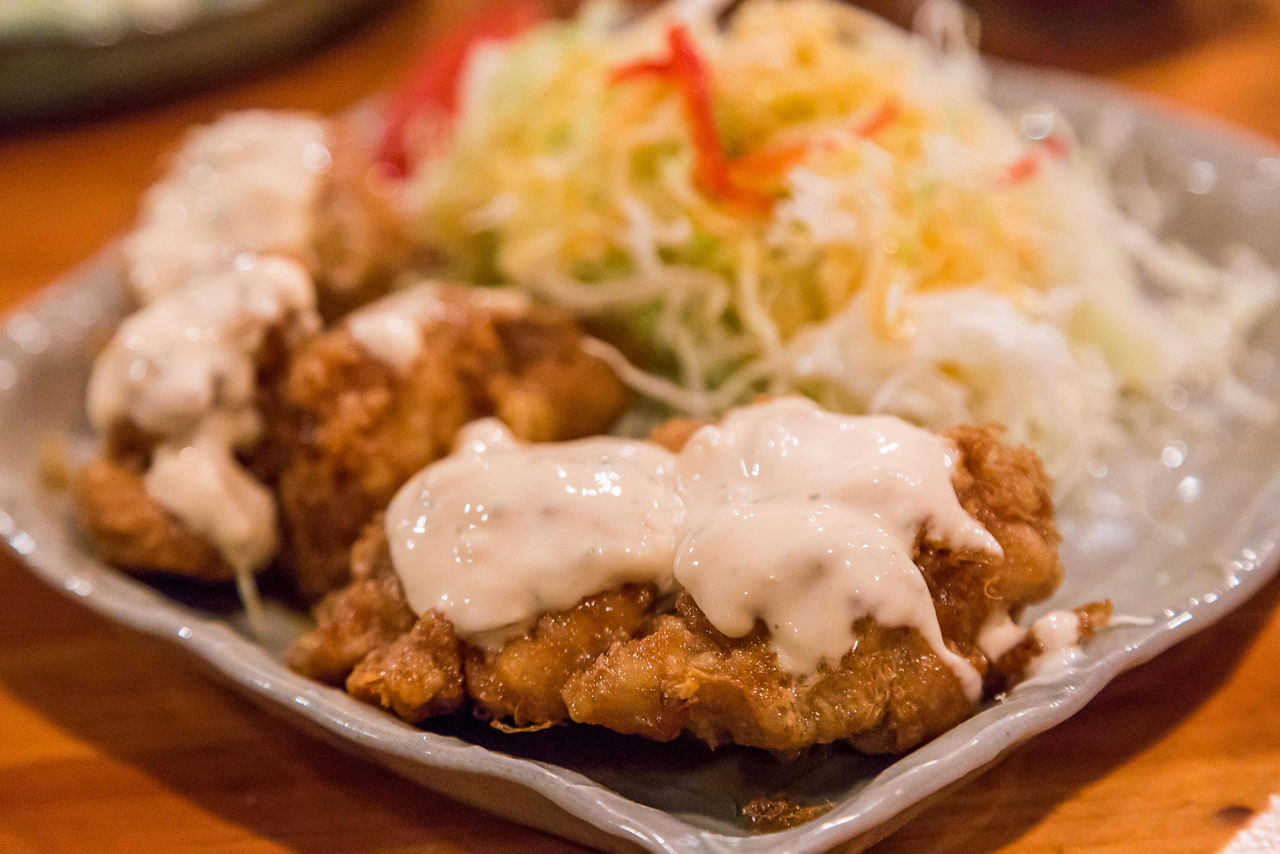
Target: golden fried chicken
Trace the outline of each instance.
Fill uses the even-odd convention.
[[[405,223],[395,210],[392,198],[365,148],[358,143],[352,130],[331,122],[332,168],[321,177],[312,205],[305,254],[316,280],[318,306],[323,318],[331,321],[390,292],[395,281],[409,268],[417,250]]]
[[[344,682],[350,694],[415,722],[469,705],[474,714],[503,727],[532,728],[569,721],[591,723],[664,741],[688,732],[712,745],[734,743],[790,753],[818,744],[844,741],[865,752],[902,752],[946,730],[973,712],[977,702],[922,633],[911,627],[885,627],[869,616],[853,624],[849,651],[838,661],[824,659],[814,672],[798,676],[783,669],[763,622],[743,637],[730,637],[715,628],[687,590],[665,598],[652,585],[630,584],[589,595],[570,609],[542,615],[532,628],[493,646],[463,642],[440,611],[428,610],[416,618],[396,574],[382,524],[369,525],[353,553],[355,581],[327,597],[316,610],[317,628],[297,641],[288,661],[296,670],[334,684]],[[946,434],[961,454],[952,479],[961,506],[999,542],[1000,552],[948,548],[929,541],[922,528],[914,556],[934,605],[946,648],[991,680],[1006,679],[1009,671],[993,667],[978,645],[979,630],[997,612],[1018,615],[1024,606],[1049,596],[1062,577],[1049,486],[1038,458],[1028,449],[1005,446],[991,428],[959,427]],[[678,448],[697,425],[686,422],[657,431],[655,436]],[[1024,653],[1006,654],[1007,666]]]
[[[284,393],[298,435],[278,483],[292,575],[303,598],[314,599],[349,579],[349,550],[364,526],[412,474],[448,452],[460,427],[479,416],[497,415],[521,437],[532,440],[562,439],[602,431],[621,413],[627,395],[609,367],[580,349],[581,332],[566,314],[532,307],[482,290],[429,284],[396,294],[363,309],[309,343],[292,363]]]
[[[81,525],[98,553],[112,565],[135,572],[162,572],[208,581],[225,581],[233,578],[233,572],[211,544],[196,534],[173,513],[162,506],[147,493],[143,479],[147,459],[141,455],[118,456],[107,454],[93,460],[75,474],[71,482],[73,502]]]
[[[148,191],[136,229],[123,241],[124,275],[139,305],[99,358],[90,392],[90,414],[106,440],[104,454],[74,477],[73,497],[83,527],[104,558],[124,568],[219,580],[262,568],[274,558],[278,543],[275,501],[270,489],[296,437],[281,409],[279,389],[294,348],[320,327],[318,312],[332,317],[387,292],[408,261],[410,244],[388,198],[374,189],[369,158],[347,126],[308,115],[251,111],[231,114],[188,135],[163,178]]]
[[[109,562],[130,571],[161,572],[209,581],[229,580],[238,572],[260,571],[275,555],[277,540],[274,500],[266,484],[279,465],[280,388],[291,353],[319,327],[310,280],[299,264],[282,259],[244,260],[238,266],[198,279],[183,290],[165,294],[126,319],[99,357],[90,380],[88,406],[91,420],[105,438],[100,456],[72,476],[72,497],[80,523],[99,553]]]
[[[289,652],[289,664],[297,671],[330,684],[345,684],[351,695],[391,710],[413,723],[460,708],[469,695],[475,701],[478,714],[522,727],[561,722],[569,717],[560,691],[568,680],[596,661],[613,643],[634,637],[646,624],[656,603],[653,588],[630,586],[589,597],[567,611],[542,616],[530,631],[491,650],[465,645],[457,637],[449,621],[434,611],[417,618],[409,607],[392,565],[380,516],[366,528],[351,552],[351,583],[327,596],[315,607],[316,629],[300,638]]]
[[[955,725],[974,709],[952,674],[916,630],[885,628],[868,619],[856,625],[856,643],[837,665],[824,661],[817,673],[804,679],[781,678],[763,626],[745,638],[730,639],[716,631],[686,593],[677,600],[676,614],[657,617],[650,634],[614,648],[564,687],[571,719],[667,741],[686,729],[710,744],[737,743],[790,752],[812,744],[846,740],[863,752],[901,752]],[[990,665],[975,644],[981,627],[996,609],[1013,610],[1048,597],[1062,580],[1049,486],[1035,455],[1027,449],[1005,447],[990,429],[959,427],[947,433],[961,451],[963,463],[953,478],[962,506],[1000,542],[1003,555],[949,551],[920,542],[915,560],[928,584],[947,646],[985,673]]]

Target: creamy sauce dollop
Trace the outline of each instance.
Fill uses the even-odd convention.
[[[460,288],[436,282],[425,282],[382,298],[352,313],[345,321],[346,328],[361,347],[371,355],[400,372],[409,371],[424,347],[424,333],[433,324],[453,321],[460,312],[479,309],[514,315],[528,309],[530,302],[525,294],[511,290],[472,287],[467,289],[463,298],[459,298]]]
[[[248,111],[228,114],[213,124],[195,131],[180,149],[165,177],[146,192],[138,226],[123,242],[128,277],[138,299],[144,304],[185,286],[191,278],[217,268],[241,251],[282,254],[308,262],[314,205],[322,177],[333,168],[328,129],[323,121],[303,114],[269,111]]]
[[[455,453],[422,471],[400,490],[387,509],[386,526],[393,560],[410,606],[419,614],[434,608],[448,617],[461,637],[473,638],[523,631],[542,613],[568,609],[584,597],[629,582],[669,584],[680,505],[673,486],[674,455],[651,443],[604,436],[553,444],[523,444],[497,419],[482,419],[462,430]]]
[[[209,435],[202,435],[189,444],[168,444],[159,446],[143,479],[149,495],[180,519],[194,533],[215,546],[228,565],[239,572],[256,570],[266,565],[278,550],[277,515],[273,494],[239,464],[227,443]]]
[[[288,322],[298,335],[319,329],[313,285],[307,272],[297,262],[277,257],[261,258],[244,253],[225,269],[193,280],[182,289],[165,295],[126,318],[93,367],[88,390],[88,411],[94,427],[104,433],[120,421],[129,421],[158,440],[144,481],[149,494],[196,533],[207,538],[238,573],[262,567],[277,550],[275,498],[237,462],[234,451],[250,447],[260,436],[262,425],[257,408],[256,356],[270,330]]]
[[[928,587],[912,560],[917,537],[956,548],[999,553],[1000,545],[960,506],[950,479],[960,454],[947,440],[894,418],[835,415],[804,399],[783,399],[734,411],[719,425],[701,428],[678,456],[650,443],[603,437],[575,442],[522,445],[494,420],[479,421],[464,433],[455,454],[419,472],[392,500],[385,521],[394,566],[415,612],[438,609],[473,643],[497,630],[527,627],[542,613],[570,607],[582,598],[628,581],[683,586],[720,631],[735,638],[750,633],[760,619],[768,628],[781,667],[792,673],[811,673],[825,657],[836,662],[851,648],[855,621],[870,616],[885,626],[916,628],[975,700],[982,684],[972,665],[945,647]]]
[[[848,416],[831,413],[804,399],[791,398],[732,411],[721,423],[698,430],[681,453],[679,477],[687,514],[674,574],[720,631],[730,636],[746,635],[759,618],[768,626],[782,668],[794,672],[811,672],[824,657],[836,661],[850,648],[852,623],[868,615],[886,627],[915,627],[974,697],[981,692],[981,681],[973,667],[945,646],[929,589],[912,559],[922,526],[925,540],[959,549],[1000,554],[1000,544],[961,507],[951,480],[960,453],[944,438],[890,416]]]
[[[293,311],[303,326],[318,329],[319,321],[314,312],[314,290],[308,273],[296,261],[243,254],[224,269],[195,279],[182,289],[152,303],[126,318],[95,363],[88,390],[88,412],[95,429],[105,431],[123,417],[150,433],[166,438],[191,436],[215,412],[219,419],[239,422],[231,432],[234,442],[249,442],[256,438],[259,427],[253,405],[257,389],[254,356],[269,330]]]

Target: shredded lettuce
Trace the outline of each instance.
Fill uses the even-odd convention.
[[[709,4],[669,4],[636,21],[609,5],[591,5],[574,20],[543,25],[518,40],[477,50],[465,74],[461,105],[445,144],[417,165],[411,195],[417,223],[448,269],[462,276],[477,270],[549,302],[621,327],[648,357],[635,364],[607,343],[594,345],[638,392],[680,413],[708,417],[762,393],[802,392],[839,411],[895,413],[937,430],[959,422],[998,423],[1039,451],[1064,495],[1180,376],[1195,370],[1226,386],[1243,335],[1278,300],[1275,276],[1254,259],[1223,269],[1157,239],[1118,209],[1102,171],[1060,116],[1042,108],[1009,117],[988,101],[986,76],[966,37],[959,8],[933,0],[923,7],[919,34],[905,33],[864,12],[827,0],[747,0],[722,24]],[[749,165],[789,151],[776,175],[764,168],[744,178],[772,200],[764,212],[745,212],[697,179],[699,150],[679,85],[660,77],[618,80],[618,68],[667,54],[666,33],[674,25],[686,26],[708,71],[716,132],[726,160]]]

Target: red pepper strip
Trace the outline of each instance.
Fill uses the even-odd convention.
[[[1012,163],[1007,169],[1006,180],[1008,184],[1017,184],[1028,180],[1038,172],[1040,163],[1038,155],[1033,152],[1025,155]]]
[[[611,82],[618,82],[650,75],[669,75],[673,73],[672,61],[669,59],[641,60],[622,66],[615,70],[611,76]]]
[[[747,154],[733,161],[732,167],[736,175],[751,177],[764,175],[773,176],[783,172],[791,165],[802,158],[815,144],[813,140],[806,140],[775,146]]]
[[[1008,185],[1014,185],[1030,179],[1038,173],[1042,162],[1045,158],[1058,159],[1066,156],[1068,152],[1068,146],[1065,140],[1057,136],[1048,136],[1042,140],[1040,148],[1028,153],[1012,163],[1007,169],[1005,181]]]
[[[901,110],[901,103],[897,97],[889,97],[878,108],[859,125],[854,130],[855,134],[864,138],[872,138],[881,130],[897,118]]]
[[[1069,148],[1067,140],[1060,136],[1052,135],[1044,138],[1042,142],[1042,147],[1048,156],[1055,158],[1063,158],[1068,154]]]
[[[764,175],[776,176],[804,157],[807,152],[816,146],[825,149],[832,147],[829,140],[802,140],[793,143],[771,147],[746,155],[732,162],[731,166],[735,176],[744,177]],[[870,139],[896,118],[901,109],[901,105],[897,98],[889,98],[870,115],[853,127],[853,133],[860,137]]]
[[[458,83],[472,49],[481,42],[507,40],[520,34],[548,16],[548,10],[542,0],[514,0],[510,2],[490,3],[449,30],[428,46],[406,77],[405,81],[390,100],[384,114],[384,131],[377,148],[376,159],[397,176],[404,176],[409,170],[406,142],[406,131],[414,119],[432,111],[452,115],[457,109]]]
[[[611,76],[614,82],[650,75],[665,76],[680,88],[695,148],[695,179],[704,189],[732,204],[756,213],[766,213],[772,205],[772,197],[737,185],[730,174],[729,163],[718,135],[712,111],[709,72],[685,25],[676,24],[667,31],[669,54],[666,58],[643,60],[619,67]]]

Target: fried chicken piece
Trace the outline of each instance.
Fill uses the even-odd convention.
[[[72,497],[80,523],[99,554],[112,564],[131,572],[162,572],[213,582],[230,580],[234,574],[214,548],[195,534],[174,515],[154,501],[144,487],[142,469],[136,461],[103,457],[92,461],[72,478]]]
[[[318,307],[323,317],[331,321],[390,292],[395,281],[411,265],[416,248],[406,224],[393,207],[391,191],[378,177],[379,173],[352,130],[332,123],[332,168],[321,178],[312,206],[307,256],[316,279]]]
[[[348,552],[366,522],[385,505],[409,477],[450,450],[457,431],[474,418],[497,414],[522,438],[536,440],[564,439],[601,431],[621,413],[626,397],[623,387],[608,366],[580,350],[578,329],[565,314],[534,308],[511,311],[493,306],[469,289],[447,287],[435,292],[440,304],[425,316],[405,320],[417,326],[421,347],[404,370],[369,351],[351,329],[358,316],[312,340],[292,364],[285,391],[297,436],[278,486],[296,589],[305,599],[314,599],[348,580]]]
[[[825,659],[814,673],[796,677],[781,670],[763,624],[744,638],[730,638],[717,631],[687,593],[680,593],[667,613],[650,588],[627,587],[590,596],[566,612],[543,615],[533,629],[490,650],[469,646],[441,628],[442,617],[432,611],[409,633],[369,651],[346,684],[353,694],[416,721],[440,708],[458,708],[454,671],[438,663],[462,646],[462,685],[478,716],[531,728],[572,719],[658,740],[672,740],[686,731],[710,744],[737,743],[792,754],[816,744],[844,741],[867,753],[901,753],[957,724],[975,709],[955,673],[914,628],[885,628],[869,617],[855,623],[852,647],[838,663]],[[979,628],[998,609],[1014,612],[1052,592],[1062,575],[1048,481],[1034,453],[1000,444],[995,430],[966,427],[949,432],[964,461],[953,478],[962,505],[1002,544],[1003,556],[947,550],[919,542],[917,559],[932,594],[946,645],[984,675],[992,668],[975,644]],[[343,621],[327,603],[356,593],[359,580],[318,609],[319,629],[300,640],[289,661],[303,672],[314,672],[327,644],[339,648],[361,634],[359,621]],[[378,552],[377,564],[390,580],[381,592],[404,607],[381,529],[370,526],[356,553]],[[683,423],[659,434],[676,447],[693,432]],[[438,700],[423,688],[437,683],[448,687]]]
[[[330,684],[343,684],[354,697],[391,710],[412,723],[457,709],[469,695],[479,715],[496,721],[513,721],[516,727],[543,726],[568,719],[561,693],[563,685],[607,650],[612,643],[634,637],[647,622],[655,600],[653,588],[630,586],[589,597],[570,610],[542,616],[534,627],[491,650],[461,643],[447,620],[434,610],[417,619],[408,606],[394,571],[380,521],[371,522],[352,551],[352,583],[326,596],[315,609],[316,629],[301,637],[288,652],[288,665],[296,671]]]
[[[107,432],[99,456],[70,476],[72,506],[78,521],[97,553],[111,564],[126,571],[140,574],[161,573],[207,582],[224,582],[235,578],[235,572],[215,546],[190,528],[179,516],[162,505],[148,491],[144,478],[162,437],[152,435],[127,419],[114,422]],[[259,480],[269,484],[281,466],[282,443],[281,390],[286,366],[306,329],[293,314],[287,314],[280,324],[268,331],[251,359],[256,366],[253,405],[264,427],[260,441],[240,454],[239,462]]]
[[[837,667],[824,661],[816,674],[797,678],[780,672],[762,626],[745,638],[730,639],[715,630],[688,596],[681,595],[675,615],[657,617],[655,630],[643,638],[617,646],[565,687],[565,697],[572,719],[668,741],[686,729],[711,745],[734,742],[783,752],[844,739],[863,752],[901,752],[957,724],[974,709],[953,673],[914,629],[887,629],[866,618],[855,626],[855,643]],[[1054,523],[1048,480],[1034,452],[1001,444],[991,429],[960,427],[947,433],[961,451],[963,466],[953,478],[962,506],[1001,543],[1003,557],[979,552],[962,553],[921,544],[916,559],[929,586],[947,646],[984,673],[988,663],[975,646],[979,627],[995,609],[1020,610],[1023,605],[1047,597],[1059,583],[1062,569],[1056,551],[1060,536]]]
[[[516,727],[537,727],[568,720],[569,713],[562,695],[563,686],[593,663],[615,643],[626,641],[639,633],[649,619],[655,600],[655,590],[650,586],[627,586],[588,597],[567,611],[543,615],[534,628],[492,650],[470,647],[466,653],[466,687],[483,716],[500,721],[511,720]]]
[[[209,542],[212,525],[191,527],[193,516],[169,510],[154,498],[144,481],[159,445],[207,442],[212,433],[236,432],[206,483],[225,477],[228,487],[217,497],[231,502],[234,489],[257,506],[253,524],[263,535],[252,556],[255,570],[272,556],[275,502],[263,487],[273,485],[297,439],[278,393],[299,340],[319,328],[318,310],[332,316],[386,293],[412,253],[410,242],[386,194],[375,191],[370,158],[349,127],[306,114],[252,111],[232,114],[190,133],[161,181],[148,190],[136,229],[124,240],[125,275],[141,308],[124,322],[141,347],[113,343],[118,385],[132,385],[130,404],[158,409],[166,399],[172,420],[124,457],[108,450],[74,478],[73,495],[83,527],[107,560],[133,570],[165,572],[207,580],[225,580],[234,574],[226,559],[231,550]],[[181,368],[168,369],[184,346],[169,330],[190,326],[189,339],[201,354],[187,353]],[[261,314],[276,297],[289,302],[288,316],[274,319],[263,333]],[[122,428],[141,435],[137,425],[94,422],[106,434]],[[245,351],[230,357],[215,350],[222,339]],[[121,352],[134,349],[131,369],[123,370]],[[259,274],[261,287],[242,280]],[[112,422],[132,417],[123,411],[112,416]],[[205,318],[220,328],[201,328]],[[202,421],[223,419],[210,429]]]

